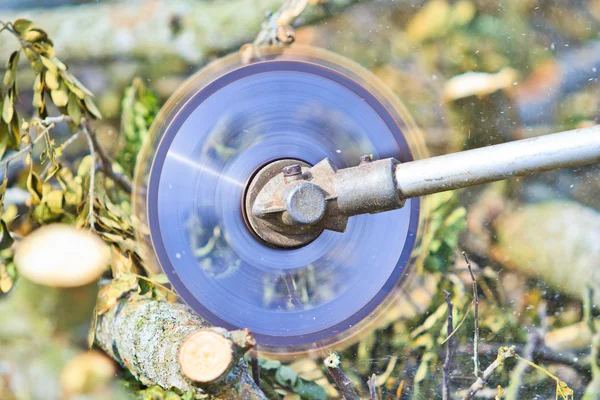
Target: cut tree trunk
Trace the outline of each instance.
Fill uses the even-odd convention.
[[[81,60],[127,58],[155,59],[161,57],[176,57],[198,65],[212,55],[231,51],[254,39],[268,13],[276,11],[282,4],[284,0],[258,0],[251,2],[244,0],[213,1],[177,0],[168,1],[142,0],[133,1],[58,7],[53,9],[24,10],[12,13],[5,13],[1,19],[5,22],[21,18],[30,19],[47,32],[54,43],[57,56],[64,60]],[[321,5],[309,6],[296,21],[296,25],[305,25],[336,14],[361,0],[337,0]],[[3,39],[0,43],[0,59],[5,60],[15,48],[16,42]]]
[[[126,368],[143,384],[147,386],[157,385],[166,390],[173,390],[182,394],[192,392],[196,398],[227,399],[237,399],[260,400],[267,399],[252,379],[243,355],[256,343],[248,331],[228,331],[221,328],[213,327],[192,312],[186,305],[154,300],[148,297],[133,294],[118,302],[98,317],[95,341],[104,351]]]

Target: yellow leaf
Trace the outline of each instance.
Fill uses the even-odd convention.
[[[47,87],[51,90],[55,90],[59,88],[59,81],[57,73],[55,71],[47,70],[45,74],[45,82]]]
[[[9,124],[12,119],[14,112],[14,107],[13,100],[12,96],[8,93],[7,93],[4,99],[3,106],[2,115],[2,119],[3,119],[5,123]]]
[[[406,29],[406,34],[410,40],[414,43],[422,42],[428,39],[440,36],[446,29],[448,25],[450,6],[446,0],[429,0],[421,9],[409,22]]]
[[[67,105],[69,98],[67,93],[66,90],[62,89],[57,89],[59,90],[52,90],[51,92],[51,96],[52,100],[57,107],[63,107]]]
[[[111,308],[116,305],[119,301],[121,299],[133,291],[137,291],[138,285],[138,277],[133,274],[124,273],[119,278],[115,279],[109,284],[101,288],[98,295],[97,308],[97,315],[101,315],[107,312]]]
[[[40,55],[39,57],[42,63],[47,69],[47,70],[57,73],[58,70],[56,65],[49,59],[46,57]]]

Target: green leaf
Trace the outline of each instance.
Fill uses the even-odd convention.
[[[307,381],[303,379],[298,379],[297,384],[292,388],[294,393],[299,394],[301,398],[309,400],[327,400],[327,394],[324,388],[316,383],[311,381]]]
[[[145,279],[140,279],[138,283],[139,285],[139,294],[142,295],[143,295],[149,292],[153,289],[154,286],[153,283]]]
[[[0,184],[0,212],[1,212],[3,204],[4,198],[6,191],[8,183],[8,177],[5,175],[3,179],[2,184]]]
[[[15,20],[12,24],[16,32],[20,34],[21,35],[26,32],[30,30],[34,27],[34,23],[29,20],[20,18],[22,19],[20,19]]]
[[[38,92],[42,90],[42,77],[41,73],[37,73],[35,78],[34,81],[33,88],[34,92]]]
[[[10,56],[6,64],[6,69],[4,77],[3,84],[8,87],[12,86],[15,82],[19,59],[20,51],[14,51]]]
[[[1,118],[0,121],[0,159],[2,158],[8,146],[9,138],[9,127]]]
[[[44,196],[44,201],[53,213],[62,213],[64,206],[64,195],[62,191],[58,190],[52,190]]]
[[[260,359],[259,364],[262,370],[275,370],[281,366],[281,362],[276,360]]]
[[[42,183],[37,174],[33,170],[33,163],[28,155],[29,164],[30,162],[30,167],[29,174],[27,180],[27,187],[29,191],[32,196],[32,200],[33,204],[40,204],[43,194],[43,188]]]
[[[48,58],[41,55],[39,55],[39,57],[43,65],[46,69],[55,73],[59,72],[58,71],[56,64],[55,64]]]
[[[65,64],[56,57],[52,56],[50,58],[54,65],[56,65],[57,68],[62,71],[66,71],[67,68]]]
[[[72,93],[70,94],[69,95],[69,99],[67,109],[68,114],[72,119],[75,124],[78,125],[80,124],[82,116],[82,112],[81,107],[76,96]]]
[[[33,97],[32,105],[36,108],[40,109],[43,108],[44,104],[43,97],[43,92],[34,92]]]
[[[58,76],[56,72],[48,69],[44,75],[44,79],[45,83],[48,88],[48,89],[53,90],[59,89],[60,82]]]
[[[90,96],[86,96],[84,99],[85,106],[87,110],[91,115],[97,119],[101,119],[103,117],[102,116],[99,110],[93,101]]]
[[[18,115],[15,113],[13,117],[9,126],[10,131],[12,135],[9,135],[9,148],[16,150],[18,150],[21,142],[21,133],[20,129],[21,129],[18,119]]]
[[[54,104],[58,107],[63,107],[67,105],[68,103],[69,97],[67,92],[65,88],[60,88],[62,89],[52,90],[51,93],[51,97]]]
[[[281,385],[287,387],[292,387],[296,385],[298,378],[298,376],[294,370],[289,367],[285,366],[280,366],[277,370],[275,376],[275,380]]]
[[[4,99],[2,113],[2,119],[3,119],[5,123],[9,124],[12,119],[14,111],[13,97],[10,92],[8,93],[7,93]]]

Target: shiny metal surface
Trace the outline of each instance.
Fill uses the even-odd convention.
[[[524,176],[554,169],[579,166],[600,161],[600,125],[552,134],[476,149],[450,154],[398,165],[395,172],[398,188],[404,197],[410,198],[520,176]]]
[[[357,332],[381,311],[390,295],[408,272],[414,247],[418,240],[421,220],[419,199],[409,200],[403,209],[376,215],[364,215],[353,218],[344,234],[327,230],[309,244],[297,249],[274,248],[257,239],[246,226],[242,210],[245,189],[253,174],[262,166],[276,159],[289,158],[315,164],[327,156],[341,168],[356,165],[363,154],[373,154],[377,159],[393,157],[406,163],[420,156],[419,134],[401,105],[366,71],[352,63],[323,51],[296,47],[294,51],[278,49],[263,52],[264,58],[250,65],[242,65],[236,54],[208,67],[190,80],[166,105],[152,128],[152,139],[144,150],[136,171],[135,212],[148,258],[157,260],[176,290],[189,305],[211,323],[228,328],[250,328],[262,349],[275,352],[293,352],[334,343]]]

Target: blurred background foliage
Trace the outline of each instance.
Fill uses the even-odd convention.
[[[117,254],[111,275],[145,272],[133,238],[129,194],[117,176],[132,177],[138,150],[161,104],[188,77],[208,62],[249,43],[258,31],[265,11],[275,11],[279,1],[243,2],[243,8],[232,9],[230,1],[135,1],[5,0],[0,3],[0,17],[5,23],[22,16],[31,19],[55,41],[30,37],[34,52],[7,32],[0,33],[0,54],[4,61],[0,144],[3,160],[32,143],[29,131],[43,142],[28,158],[1,165],[4,201],[0,235],[0,398],[115,398],[176,399],[182,395],[157,388],[144,389],[102,353],[86,351],[85,339],[96,293],[93,287],[64,296],[45,292],[43,303],[33,295],[41,289],[17,278],[10,245],[42,224],[58,221],[93,227]],[[482,186],[456,193],[432,196],[428,204],[431,228],[421,247],[426,257],[377,330],[341,352],[341,365],[361,396],[368,397],[367,379],[375,373],[374,388],[383,399],[441,399],[442,366],[449,342],[453,349],[450,371],[451,398],[461,398],[475,379],[473,361],[475,323],[471,276],[461,250],[471,259],[479,291],[479,361],[483,370],[493,362],[502,346],[514,345],[518,354],[544,368],[546,373],[515,359],[507,360],[478,394],[479,398],[548,399],[559,395],[552,374],[568,384],[577,398],[600,399],[597,320],[600,288],[600,182],[597,164]],[[313,0],[314,23],[296,28],[296,42],[325,48],[351,58],[372,71],[401,98],[422,128],[431,155],[514,140],[600,122],[600,0],[365,0],[341,10],[335,0]],[[262,360],[263,387],[269,398],[308,399],[340,396],[318,360],[303,358],[286,363]],[[234,19],[233,13],[261,16],[241,26],[206,25],[193,10],[208,5]],[[106,166],[101,153],[90,156],[88,135],[78,127],[83,117],[93,126],[94,138],[116,162]],[[450,293],[455,333],[447,340],[448,303],[444,291]],[[46,115],[70,115],[68,125],[42,120]],[[57,315],[77,310],[64,326]],[[165,31],[170,39],[164,44],[151,34]],[[171,14],[155,17],[160,7],[166,7]],[[24,46],[20,59],[12,52]],[[91,175],[90,165],[103,164]]]

